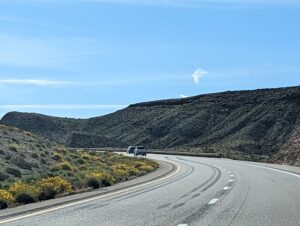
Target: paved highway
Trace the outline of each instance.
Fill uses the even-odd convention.
[[[21,225],[37,226],[72,225],[80,226],[101,225],[130,226],[134,225],[143,226],[151,226],[204,225],[223,226],[234,225],[239,226],[246,225],[273,226],[278,225],[287,226],[291,225],[300,226],[300,174],[293,172],[279,170],[268,166],[251,163],[220,159],[156,155],[149,155],[149,158],[172,162],[178,166],[177,172],[172,176],[158,182],[117,194],[88,202],[59,209],[55,211],[51,211],[36,215],[14,220],[1,224],[10,226]]]

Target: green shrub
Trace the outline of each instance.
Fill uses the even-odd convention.
[[[14,158],[10,161],[13,163],[17,166],[23,169],[30,170],[31,170],[33,165],[31,165],[33,164],[27,161],[23,158],[20,156],[18,156]]]
[[[101,185],[99,180],[97,180],[99,179],[94,177],[91,177],[87,178],[87,186],[89,187],[93,187],[91,188],[96,189],[100,188],[100,184]]]
[[[101,181],[101,185],[105,187],[113,185],[112,184],[112,182],[111,181],[106,179],[102,179]]]
[[[47,162],[45,158],[42,158],[41,161],[42,162],[40,163],[47,164]]]
[[[55,152],[52,157],[52,159],[54,159],[56,161],[61,161],[63,158],[64,157],[60,154],[56,152]]]
[[[58,151],[60,152],[65,155],[66,155],[67,151],[66,149],[62,149]]]
[[[65,161],[64,162],[58,163],[51,166],[50,169],[52,172],[61,171],[61,170],[66,171],[73,171],[75,167],[69,162]]]
[[[31,156],[36,159],[39,159],[39,155],[36,153],[32,153]]]
[[[73,167],[71,163],[66,161],[63,162],[59,164],[62,170],[71,171],[73,170]]]
[[[78,164],[82,164],[81,165],[85,163],[85,161],[81,158],[80,157],[77,161]]]
[[[82,181],[82,178],[74,178],[72,181],[73,187],[74,185],[75,190],[79,190],[85,188],[86,188],[86,183],[83,179]]]
[[[16,144],[12,144],[8,146],[9,150],[12,151],[17,152],[18,151],[18,147],[20,147]]]
[[[87,166],[83,165],[79,167],[79,170],[84,171],[88,169]]]
[[[17,202],[21,204],[25,204],[34,203],[35,201],[35,199],[30,195],[25,193],[21,193],[17,195],[16,196],[15,198]]]
[[[87,153],[85,153],[81,155],[81,159],[82,158],[85,160],[90,160],[91,159],[91,155]]]
[[[0,171],[0,181],[3,181],[9,178],[9,175],[4,172]]]
[[[87,184],[89,187],[98,188],[97,185],[99,182],[99,187],[104,186],[109,186],[113,184],[115,180],[115,178],[110,174],[106,172],[92,172],[87,175]],[[92,186],[88,184],[91,183],[96,185],[94,186]],[[96,181],[98,182],[95,182]]]
[[[27,136],[34,137],[34,135],[30,132],[25,132],[25,133]]]
[[[4,160],[9,160],[13,157],[12,156],[10,153],[6,153],[4,158],[6,159]]]
[[[6,209],[8,206],[9,205],[5,202],[1,200],[0,201],[0,209]]]
[[[21,178],[22,174],[20,170],[12,167],[7,167],[6,169],[6,173],[13,175],[17,177]]]
[[[70,158],[75,159],[79,159],[80,157],[79,156],[75,154],[74,156],[74,154],[70,156],[72,157]]]

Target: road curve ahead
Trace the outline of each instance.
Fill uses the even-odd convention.
[[[149,155],[149,158],[171,162],[180,166],[178,173],[164,180],[122,193],[80,204],[37,215],[14,220],[0,225],[45,226],[64,225],[69,226],[73,225],[80,226],[84,225],[115,226],[130,226],[134,225],[147,226],[208,225],[216,226],[220,225],[225,226],[232,225],[241,226],[246,225],[273,226],[278,225],[287,226],[291,225],[300,226],[300,174],[276,169],[268,166],[251,163],[228,160],[191,157],[156,155]]]

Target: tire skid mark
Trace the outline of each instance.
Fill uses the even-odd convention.
[[[202,194],[198,193],[196,194],[195,194],[191,197],[193,198],[197,197],[201,195]]]
[[[240,212],[241,210],[244,206],[248,196],[250,189],[250,184],[248,184],[248,186],[247,191],[243,200],[239,208],[231,220],[227,226],[230,226],[234,221]]]
[[[194,172],[194,167],[188,164],[185,164],[181,162],[180,163],[188,168],[188,170],[183,174],[179,176],[173,178],[168,181],[165,182],[158,185],[154,186],[150,188],[146,188],[139,192],[132,191],[132,192],[122,196],[123,197],[117,197],[109,199],[108,201],[120,201],[125,200],[129,198],[136,197],[138,196],[152,191],[171,184],[180,180],[190,175]],[[174,161],[176,160],[171,160]]]
[[[163,205],[162,205],[157,208],[158,209],[163,209],[168,207],[173,203],[168,203]]]
[[[185,219],[180,222],[185,222],[189,225],[193,224],[194,223],[199,222],[200,219],[213,208],[214,208],[214,205],[209,205],[211,204],[207,203],[203,205],[198,209],[198,210],[184,218]],[[214,166],[204,163],[188,160],[177,157],[177,158],[181,160],[198,164],[205,165],[209,167],[215,171],[216,173],[213,178],[209,183],[210,184],[205,184],[205,187],[200,185],[190,192],[194,192],[194,190],[198,190],[201,189],[201,193],[207,190],[215,184],[217,183],[221,176],[221,170],[220,170],[215,166]],[[235,184],[233,180],[226,185],[226,186],[231,188],[231,189],[225,190],[221,189],[219,192],[218,191],[214,197],[214,199],[218,200],[218,201],[224,198],[224,194],[225,195],[232,191],[232,188],[233,188]],[[191,197],[194,198],[200,195],[202,193],[193,196]]]
[[[176,209],[186,204],[184,201],[183,203],[175,204],[177,205],[173,206],[172,210],[173,209]]]
[[[219,180],[221,176],[221,172],[218,168],[208,164],[204,163],[202,163],[194,161],[183,159],[179,157],[176,158],[181,160],[189,162],[207,166],[214,171],[214,174],[208,179],[203,183],[191,190],[189,193],[192,193],[200,189],[201,189],[201,192],[203,192],[207,190],[211,187]]]

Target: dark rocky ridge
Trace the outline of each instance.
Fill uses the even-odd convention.
[[[294,132],[300,125],[300,87],[288,87],[290,88],[266,89],[250,91],[240,91],[209,94],[180,99],[165,100],[148,102],[131,105],[127,108],[108,115],[82,120],[52,117],[36,114],[11,112],[4,116],[0,123],[21,128],[43,136],[55,141],[74,147],[96,147],[105,146],[122,147],[133,144],[145,145],[150,148],[179,148],[189,151],[220,152],[226,156],[240,158],[248,158],[252,159],[261,156],[265,158],[274,157],[288,142]]]

